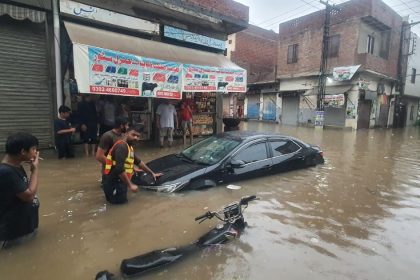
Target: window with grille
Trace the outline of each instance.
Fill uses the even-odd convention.
[[[412,82],[414,84],[416,80],[416,69],[414,68],[412,68],[411,80],[411,84]]]
[[[372,35],[368,35],[367,46],[367,53],[373,54],[374,53],[375,39]]]
[[[298,44],[288,45],[287,63],[289,64],[296,63],[298,60]]]

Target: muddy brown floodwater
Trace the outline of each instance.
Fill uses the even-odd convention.
[[[122,206],[107,205],[99,185],[99,164],[92,158],[80,157],[74,160],[58,161],[50,151],[44,151],[40,169],[40,226],[37,238],[21,247],[0,251],[0,279],[93,279],[97,272],[104,269],[118,273],[120,260],[156,249],[190,243],[218,223],[212,220],[201,224],[194,222],[194,218],[208,210],[217,209],[245,195],[256,194],[262,199],[251,204],[244,214],[249,226],[240,238],[223,246],[201,252],[186,260],[162,270],[147,275],[141,279],[309,279],[317,280],[336,279],[420,279],[420,129],[347,131],[326,129],[322,131],[301,127],[287,127],[271,124],[249,122],[242,125],[242,129],[275,131],[294,136],[310,143],[321,145],[327,162],[320,166],[237,183],[242,189],[230,190],[224,185],[203,191],[165,194],[142,191],[136,194],[129,194],[129,203]],[[146,161],[182,149],[178,146],[164,149],[144,147],[137,152]]]

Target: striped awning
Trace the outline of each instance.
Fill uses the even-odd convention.
[[[27,8],[12,5],[0,3],[0,16],[7,15],[8,15],[14,19],[19,20],[23,20],[28,19],[33,22],[40,23],[45,21],[46,17],[46,16],[45,12],[34,10]]]

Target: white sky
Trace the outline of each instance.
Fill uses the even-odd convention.
[[[318,1],[320,0],[234,0],[236,1],[250,7],[250,19],[249,23],[267,29],[271,29],[278,33],[278,24],[313,12],[318,10],[325,9],[325,6]],[[420,0],[382,0],[390,7],[403,16],[409,16],[410,21],[416,22],[420,20]],[[420,24],[418,24],[411,29],[420,36]],[[330,0],[329,3],[334,4],[339,4],[348,1],[346,0]]]

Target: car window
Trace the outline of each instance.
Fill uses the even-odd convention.
[[[293,141],[287,140],[275,140],[270,142],[273,152],[273,157],[279,156],[295,152],[300,149],[300,146],[299,146],[295,143]]]
[[[214,136],[213,136],[199,142],[188,148],[184,150],[181,154],[189,159],[198,163],[206,164],[210,165],[215,163],[221,160],[241,143],[239,140]]]
[[[236,155],[235,155],[233,159],[237,160],[241,160],[246,163],[249,163],[257,161],[266,159],[268,158],[267,153],[265,141],[261,143],[258,143],[250,146],[242,150]]]

